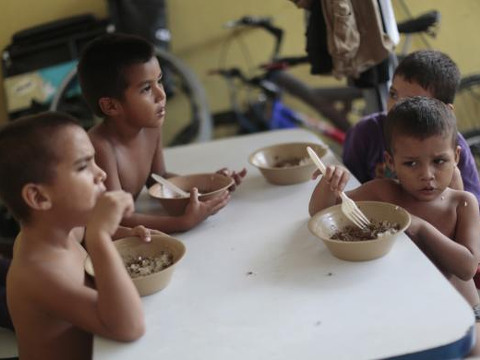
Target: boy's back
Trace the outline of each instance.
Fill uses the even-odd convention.
[[[75,310],[78,300],[56,291],[57,287],[77,287],[90,286],[83,270],[86,252],[78,242],[72,241],[71,248],[64,251],[44,251],[42,243],[37,244],[35,239],[27,239],[20,235],[15,242],[15,258],[9,270],[7,281],[8,305],[17,334],[18,343],[21,353],[22,359],[86,359],[91,358],[91,334],[73,325],[81,323],[83,314]],[[48,309],[49,304],[57,304],[63,308]],[[57,278],[58,284],[52,285],[50,279]],[[65,314],[65,319],[60,319],[57,314]],[[44,284],[50,284],[47,289]]]

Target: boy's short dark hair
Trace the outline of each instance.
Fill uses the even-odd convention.
[[[155,55],[155,50],[154,45],[142,38],[134,35],[116,33],[101,36],[90,42],[84,49],[81,55],[78,67],[78,74],[83,96],[94,113],[102,118],[105,115],[100,108],[98,102],[101,97],[110,97],[122,100],[125,90],[128,86],[125,76],[125,69],[133,64],[146,63]]]
[[[408,55],[402,60],[396,69],[394,75],[403,77],[406,81],[418,83],[423,88],[431,92],[434,97],[448,104],[453,104],[456,92],[460,82],[461,77],[460,72],[456,64],[448,55],[436,50],[419,50]]]
[[[409,136],[420,139],[424,139],[433,136],[438,135],[451,136],[452,146],[455,149],[457,142],[457,136],[456,119],[452,109],[448,105],[437,99],[426,97],[412,97],[403,99],[396,103],[388,113],[384,126],[384,135],[386,148],[389,153],[393,155],[392,141],[395,136],[400,135]]]
[[[55,147],[56,143],[55,138],[59,130],[69,126],[80,126],[77,120],[67,114],[55,112],[47,112],[21,118],[5,125],[0,130],[0,197],[16,220],[28,222],[31,214],[30,209],[23,200],[21,193],[24,186],[29,183],[51,183],[55,177],[54,165],[59,161],[59,154]]]

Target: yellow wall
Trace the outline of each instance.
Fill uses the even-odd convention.
[[[272,50],[273,43],[270,37],[260,30],[254,29],[241,31],[233,42],[232,31],[221,27],[227,21],[245,15],[272,16],[277,24],[286,30],[282,55],[298,55],[304,52],[305,43],[303,13],[287,0],[211,0],[199,2],[195,0],[167,0],[169,25],[172,32],[172,51],[192,67],[206,88],[210,106],[213,111],[226,110],[229,105],[226,85],[222,79],[206,75],[208,70],[219,66],[225,47],[229,45],[229,49],[224,66],[240,66],[253,73],[256,65],[268,59]],[[480,43],[476,38],[480,21],[480,2],[476,0],[425,0],[421,1],[405,0],[411,12],[416,15],[434,8],[440,10],[442,15],[441,27],[436,39],[430,41],[433,47],[450,54],[459,66],[463,74],[469,74],[480,70]],[[0,48],[4,48],[10,41],[11,35],[18,30],[47,21],[88,11],[101,16],[106,15],[106,0],[44,0],[40,1],[18,0],[2,0],[2,10],[0,14]],[[292,70],[307,81],[316,85],[338,83],[330,78],[309,75],[308,65]],[[3,90],[0,85],[0,121],[5,121],[6,117]],[[400,0],[393,0],[398,21],[406,18],[405,13],[399,5]],[[246,59],[242,50],[242,45],[247,48],[250,60]],[[423,45],[417,41],[413,44],[417,48]]]

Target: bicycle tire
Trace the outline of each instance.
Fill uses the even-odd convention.
[[[187,111],[184,121],[180,120],[175,116],[175,121],[170,124],[180,126],[166,143],[168,147],[195,142],[204,142],[212,139],[213,123],[206,96],[203,86],[190,68],[180,59],[164,49],[156,47],[155,52],[165,76],[165,85],[167,96],[167,108],[177,108],[184,112]],[[63,80],[51,103],[50,110],[66,112],[78,118],[84,127],[88,129],[99,121],[90,110],[81,96],[70,98],[66,95],[72,88],[78,85],[77,71],[75,67]]]
[[[454,101],[455,113],[457,120],[457,129],[463,134],[469,134],[478,129],[480,130],[480,73],[462,78]]]

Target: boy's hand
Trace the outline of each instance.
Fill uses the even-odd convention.
[[[348,182],[350,178],[350,173],[345,167],[331,165],[326,167],[326,174],[324,174],[322,180],[326,181],[329,185],[330,190],[334,192],[339,192],[344,191],[345,187]],[[312,174],[312,179],[316,179],[321,173],[318,169]]]
[[[132,228],[131,227],[131,232],[132,236],[136,236],[140,238],[142,240],[146,242],[150,242],[152,233],[155,233],[156,231],[149,229],[141,225],[139,225]]]
[[[200,201],[198,198],[198,188],[193,188],[190,193],[190,199],[189,203],[186,208],[185,213],[183,216],[187,224],[188,229],[193,227],[211,215],[215,214],[221,209],[226,206],[230,199],[230,195],[229,191],[225,190],[225,192],[214,198],[204,201]]]
[[[240,185],[244,177],[246,176],[247,172],[246,168],[244,168],[239,172],[231,171],[227,168],[223,168],[219,170],[215,173],[221,174],[225,176],[231,177],[234,181],[234,183],[229,189],[229,191],[235,191],[236,187]]]
[[[132,195],[126,192],[120,190],[116,191],[106,192],[100,196],[93,210],[86,228],[88,232],[106,232],[110,237],[114,235],[123,217],[131,215],[134,210],[134,203]]]

